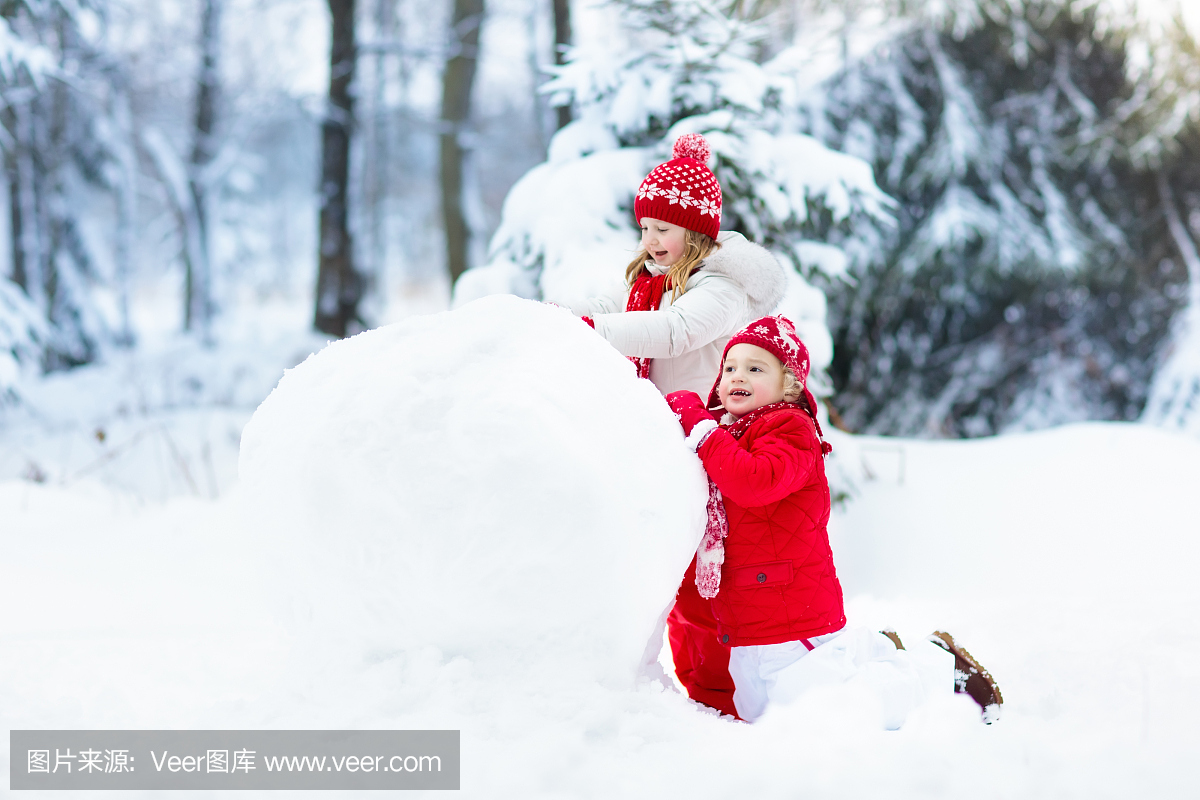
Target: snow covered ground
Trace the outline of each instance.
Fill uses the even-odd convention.
[[[412,320],[328,348],[288,376],[244,436],[242,483],[233,480],[233,446],[211,447],[215,493],[193,469],[194,493],[181,476],[158,496],[145,476],[173,470],[171,459],[63,480],[56,471],[41,484],[6,472],[0,488],[0,720],[2,728],[450,728],[462,730],[462,794],[472,797],[1189,797],[1195,792],[1200,638],[1195,625],[1200,441],[1142,425],[1089,424],[992,439],[944,442],[832,435],[836,471],[852,495],[835,514],[830,533],[854,623],[895,626],[908,641],[939,627],[954,632],[996,675],[1007,698],[1002,720],[988,728],[961,697],[932,703],[896,733],[883,731],[864,698],[831,690],[750,726],[713,717],[659,681],[636,677],[636,658],[689,554],[677,527],[695,490],[664,404],[630,387],[627,369],[566,314],[492,299],[437,317]],[[198,401],[183,408],[163,403],[148,413],[168,430],[208,427],[229,440],[253,409]],[[54,397],[113,393],[120,364],[57,379]],[[27,452],[62,454],[52,429],[10,419],[0,436],[3,453],[23,435]],[[566,377],[595,383],[562,385],[545,365],[564,351],[574,356]],[[95,420],[62,411],[61,418],[76,448]],[[255,363],[289,366],[303,356],[294,340]],[[655,474],[665,475],[652,494],[631,489]],[[388,513],[411,515],[389,538]],[[214,366],[212,385],[228,385],[228,371]],[[421,415],[398,413],[408,401],[423,403]],[[529,472],[505,471],[504,453]],[[607,388],[626,393],[623,406],[603,394]],[[644,449],[640,462],[628,459],[633,441]],[[334,452],[339,428],[349,444]]]

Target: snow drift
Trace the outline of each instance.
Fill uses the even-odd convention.
[[[831,431],[837,458],[859,477],[854,498],[832,519],[833,548],[854,624],[893,624],[908,643],[937,626],[953,631],[997,675],[1007,699],[1001,723],[983,727],[970,701],[925,707],[898,732],[881,731],[872,711],[841,690],[813,696],[752,726],[718,719],[652,681],[630,689],[588,679],[572,637],[552,630],[544,617],[645,592],[621,563],[604,594],[548,593],[530,617],[507,619],[493,605],[529,612],[483,583],[474,610],[501,625],[512,639],[444,648],[404,636],[416,623],[373,605],[386,601],[362,535],[345,526],[323,535],[308,522],[288,532],[275,502],[289,494],[303,509],[346,504],[331,485],[318,498],[278,485],[276,500],[256,490],[211,503],[185,498],[148,506],[102,488],[1,482],[0,486],[0,696],[0,724],[10,729],[371,729],[461,729],[464,798],[837,798],[1190,797],[1197,780],[1194,682],[1200,647],[1192,622],[1199,600],[1194,487],[1200,477],[1200,442],[1142,425],[1096,424],[979,441],[939,442],[854,437]],[[359,614],[343,618],[340,647],[300,615],[280,620],[267,607],[280,588],[318,614],[333,616],[327,605],[361,596]],[[293,585],[263,523],[326,559]],[[602,544],[579,535],[563,563],[617,564]],[[587,361],[586,341],[541,307],[542,323]],[[293,391],[313,363],[343,361],[319,356],[284,380],[277,397],[295,410]],[[380,618],[394,626],[391,647],[365,655],[361,643],[380,634]],[[300,470],[273,454],[275,469],[258,487],[295,477]],[[332,558],[341,544],[365,555],[356,582],[345,554]],[[534,534],[511,526],[495,530],[516,548]],[[322,663],[292,644],[311,640],[332,654]],[[249,432],[246,440],[268,454],[284,443]],[[256,525],[244,515],[247,501],[270,514]],[[558,536],[555,519],[521,520]],[[645,546],[616,531],[611,548]],[[458,625],[430,603],[415,610]],[[604,626],[592,626],[592,634],[613,641]],[[356,353],[360,338],[335,346]],[[461,493],[466,506],[482,487]],[[0,750],[0,774],[10,765]]]
[[[355,644],[383,653],[423,645],[475,658],[496,648],[515,648],[524,653],[556,651],[555,669],[629,686],[645,660],[655,664],[661,642],[654,634],[702,533],[706,486],[699,462],[686,446],[674,416],[652,384],[637,379],[631,363],[567,311],[512,297],[489,297],[452,311],[370,331],[332,345],[288,372],[244,430],[238,473],[267,529],[282,540],[280,574],[289,588],[305,587],[302,613],[330,636],[354,618]]]
[[[634,681],[642,650],[691,553],[690,504],[703,498],[700,474],[663,402],[591,331],[562,311],[500,296],[333,344],[287,375],[244,433],[243,484],[216,503],[187,498],[149,505],[101,486],[0,482],[0,726],[10,729],[461,729],[464,798],[664,798],[1187,797],[1197,782],[1194,681],[1200,650],[1192,619],[1200,602],[1194,490],[1200,477],[1200,442],[1148,426],[1097,424],[962,443],[850,436],[831,430],[837,468],[853,479],[853,497],[832,517],[831,539],[852,625],[895,626],[908,643],[936,628],[951,630],[997,675],[1007,699],[1001,723],[983,727],[971,701],[937,700],[918,710],[898,732],[882,731],[876,711],[848,686],[811,694],[750,726],[720,719],[654,681]]]

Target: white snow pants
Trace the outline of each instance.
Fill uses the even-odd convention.
[[[751,723],[761,717],[769,704],[788,704],[817,687],[856,681],[868,685],[880,700],[885,728],[894,730],[902,725],[910,712],[928,697],[938,693],[952,693],[954,689],[954,656],[923,639],[899,652],[887,637],[872,629],[847,627],[838,632],[808,639],[769,645],[731,647],[729,670],[735,685],[734,704],[741,718]],[[810,650],[805,641],[814,646]]]

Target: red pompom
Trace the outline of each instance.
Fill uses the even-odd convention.
[[[703,136],[699,134],[692,133],[683,135],[676,140],[673,149],[673,158],[691,158],[705,165],[712,154],[709,145]]]

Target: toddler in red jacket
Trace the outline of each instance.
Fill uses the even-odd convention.
[[[1002,699],[989,675],[946,634],[938,634],[939,648],[908,654],[896,634],[846,628],[842,591],[835,568],[826,527],[830,513],[830,495],[823,460],[830,451],[816,416],[816,401],[806,387],[809,355],[789,319],[778,316],[756,320],[730,339],[723,354],[722,368],[706,405],[694,392],[675,392],[666,397],[710,478],[709,519],[696,559],[696,585],[702,597],[710,598],[721,641],[731,647],[729,669],[735,685],[733,702],[741,719],[754,722],[772,702],[790,702],[815,685],[861,680],[877,690],[887,728],[899,727],[910,709],[938,686],[968,692],[994,718]]]

